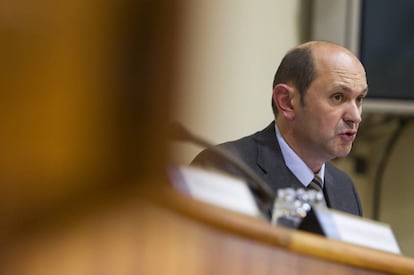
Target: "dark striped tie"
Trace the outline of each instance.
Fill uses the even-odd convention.
[[[324,197],[322,185],[322,179],[317,175],[315,175],[313,179],[307,188],[311,190],[314,190],[321,194],[320,195],[315,197],[317,198],[315,202],[314,201],[315,205],[314,206],[316,206],[316,205],[326,207],[327,205],[327,203]]]
[[[322,179],[317,175],[315,175],[313,179],[309,185],[308,186],[309,189],[312,189],[317,191],[322,192]]]

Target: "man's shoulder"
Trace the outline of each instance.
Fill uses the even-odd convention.
[[[337,179],[341,179],[347,181],[352,182],[352,180],[348,174],[344,171],[337,167],[337,166],[330,162],[327,162],[326,165],[326,171],[330,173],[333,177]]]
[[[246,136],[230,141],[225,142],[217,145],[217,147],[218,147],[227,151],[234,152],[234,153],[239,152],[249,151],[255,148],[257,143],[264,142],[262,141],[266,140],[270,135],[274,141],[275,136],[274,132],[274,124],[272,123],[269,125],[261,130]]]
[[[215,146],[217,149],[227,152],[236,157],[244,159],[248,156],[253,155],[256,151],[257,143],[267,139],[266,138],[274,133],[274,124],[272,123],[265,128],[261,130],[246,136],[234,140],[221,143]],[[209,162],[213,161],[218,162],[216,154],[210,149],[205,149],[194,158],[193,163],[203,163],[207,161]]]

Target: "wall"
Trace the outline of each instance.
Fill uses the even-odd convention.
[[[189,1],[184,20],[184,46],[182,50],[182,72],[179,83],[181,94],[177,96],[175,117],[169,119],[179,121],[193,132],[214,143],[222,142],[240,137],[264,128],[273,118],[271,107],[272,82],[275,71],[282,57],[287,50],[304,40],[304,22],[309,1],[265,1],[255,2],[247,0],[212,0],[210,1]],[[198,146],[186,145],[174,145],[176,161],[187,163],[201,150]]]

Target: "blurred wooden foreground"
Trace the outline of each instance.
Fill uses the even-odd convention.
[[[111,238],[110,232],[105,232],[106,214],[119,208],[127,201],[137,201],[142,189],[157,188],[157,181],[165,185],[164,170],[166,155],[166,122],[168,117],[170,97],[174,92],[175,50],[179,39],[178,24],[180,1],[97,1],[6,0],[0,2],[0,88],[0,274],[90,274],[89,262],[92,256],[92,265],[103,264],[100,255],[85,255],[101,246],[115,251],[110,255],[122,258],[112,246],[105,246],[101,241],[112,243],[106,237],[96,243],[94,237],[101,230]],[[94,221],[90,234],[84,231],[77,231],[78,224],[86,221]],[[50,256],[36,262],[35,256],[44,253]],[[60,246],[68,234],[72,238],[68,245]],[[115,270],[111,274],[123,274]]]

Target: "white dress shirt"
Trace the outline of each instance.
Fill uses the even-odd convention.
[[[289,169],[299,180],[303,185],[306,188],[310,183],[314,177],[314,173],[305,163],[292,149],[287,143],[281,134],[275,121],[276,137],[279,143],[281,150],[285,163]],[[322,180],[322,187],[323,185],[325,169],[325,164],[323,164],[321,168],[317,174]]]

